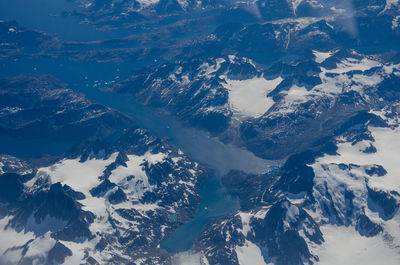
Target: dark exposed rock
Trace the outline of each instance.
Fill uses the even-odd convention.
[[[385,220],[391,219],[396,212],[398,210],[399,206],[396,199],[391,195],[385,192],[380,190],[376,190],[368,187],[368,200],[369,208],[374,211],[378,212],[380,217]]]
[[[356,230],[361,234],[359,235],[370,237],[376,236],[379,233],[383,231],[382,227],[379,225],[373,222],[365,215],[360,215],[357,221],[356,228]]]
[[[49,250],[48,257],[48,263],[51,264],[60,264],[64,263],[66,257],[71,256],[73,255],[72,251],[61,243],[59,242],[58,241],[50,251]]]
[[[381,177],[387,174],[387,171],[380,165],[373,165],[365,170],[368,175],[372,176],[376,176]]]
[[[42,139],[77,140],[101,138],[105,137],[128,125],[132,121],[127,116],[87,99],[82,95],[68,89],[64,83],[62,83],[54,77],[46,75],[22,75],[0,80],[0,108],[15,108],[19,111],[13,111],[0,116],[0,132],[14,136],[20,136],[29,139]]]
[[[0,176],[0,200],[4,202],[15,202],[19,197],[22,193],[24,188],[20,178],[21,178],[21,176],[17,174],[13,173],[5,173],[1,175]]]
[[[312,256],[304,239],[298,234],[298,229],[304,225],[308,227],[308,231],[312,231],[311,234],[307,232],[305,234],[309,239],[318,244],[322,244],[323,240],[322,234],[314,220],[303,210],[298,208],[287,201],[282,201],[273,205],[266,215],[264,219],[258,220],[253,220],[254,240],[256,242],[267,249],[268,255],[271,259],[276,257],[276,264],[302,264],[303,259],[308,259]]]
[[[108,196],[108,200],[113,204],[117,204],[126,201],[127,198],[124,192],[119,188],[117,188],[117,190]]]

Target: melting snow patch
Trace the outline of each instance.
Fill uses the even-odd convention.
[[[315,57],[315,61],[318,63],[322,63],[323,62],[327,59],[329,58],[337,52],[338,51],[322,52],[321,52],[314,50],[313,49],[313,53]]]
[[[219,58],[215,60],[216,63],[212,65],[208,65],[210,64],[206,62],[199,66],[198,70],[200,70],[200,72],[197,76],[201,77],[205,76],[209,78],[214,77],[216,72],[221,68],[221,64],[225,62],[226,62],[226,60],[222,58]]]
[[[238,213],[241,218],[242,224],[242,232],[244,236],[248,236],[247,235],[250,230],[250,218],[252,217],[252,213],[240,212]]]
[[[399,6],[399,0],[386,0],[386,4],[384,10],[381,12],[386,12],[384,11],[389,10],[393,7],[391,6]]]
[[[311,94],[311,92],[307,90],[304,86],[300,87],[296,85],[294,85],[287,91],[281,92],[281,94],[285,94],[284,99],[284,106],[287,108],[282,108],[281,112],[290,112],[295,111],[290,106],[295,105],[303,103],[308,101]]]
[[[45,168],[39,169],[38,175],[45,174],[51,177],[51,183],[55,183],[59,182],[66,185],[70,186],[73,190],[82,192],[86,195],[89,195],[89,190],[94,187],[99,183],[99,178],[106,167],[106,166],[115,161],[117,153],[113,153],[108,159],[89,159],[83,163],[79,161],[79,157],[78,159],[63,160],[56,164],[52,166]]]
[[[222,85],[228,90],[229,94],[229,102],[230,106],[234,113],[234,116],[240,120],[248,118],[257,118],[261,116],[271,108],[274,103],[274,100],[266,96],[272,91],[280,84],[283,79],[281,77],[271,80],[267,80],[262,77],[255,77],[251,79],[243,80],[231,80],[226,77],[225,78],[226,83]]]
[[[236,251],[238,259],[240,265],[265,265],[266,263],[263,257],[260,249],[258,246],[251,242],[246,240],[244,246],[236,247]]]
[[[129,159],[126,163],[127,167],[120,166],[113,171],[111,176],[109,177],[110,181],[115,183],[122,187],[129,195],[138,199],[142,196],[145,191],[151,189],[147,176],[143,168],[143,164],[147,161],[149,165],[153,165],[163,161],[167,155],[162,153],[152,154],[149,151],[142,156],[128,155],[128,159]],[[131,181],[126,180],[131,176],[135,178]]]
[[[143,8],[153,5],[157,4],[160,1],[158,0],[138,0],[138,1],[140,4],[142,8]]]
[[[399,27],[400,16],[397,16],[393,19],[392,24],[392,29],[397,29],[395,28]]]
[[[368,59],[369,58],[364,58],[361,60],[356,59],[352,58],[346,58],[348,59],[344,60],[337,64],[337,68],[326,70],[328,69],[323,69],[324,72],[331,73],[340,74],[352,71],[366,71],[372,68],[377,67],[382,65],[379,62]]]

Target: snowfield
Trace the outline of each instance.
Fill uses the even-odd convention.
[[[363,237],[352,227],[328,225],[320,227],[324,235],[325,243],[315,248],[315,254],[319,257],[320,261],[315,264],[324,265],[335,265],[339,264],[344,265],[350,265],[359,264],[372,265],[381,264],[384,259],[384,265],[393,265],[400,264],[400,254],[398,250],[390,246],[381,235],[374,237]]]
[[[272,80],[268,80],[262,77],[253,77],[255,78],[244,80],[231,80],[225,77],[225,83],[222,84],[229,92],[229,105],[233,112],[236,119],[241,120],[249,118],[257,118],[261,116],[269,110],[275,102],[269,97],[266,96],[277,87],[281,83],[283,79],[280,77]]]

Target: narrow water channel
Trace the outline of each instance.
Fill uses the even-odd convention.
[[[216,139],[210,137],[206,132],[186,127],[178,120],[160,111],[137,104],[133,96],[102,92],[98,88],[112,84],[129,76],[132,70],[149,62],[109,63],[74,62],[63,59],[37,59],[28,59],[0,62],[0,77],[32,73],[51,74],[68,84],[70,88],[83,93],[89,98],[118,110],[134,118],[136,124],[150,131],[158,137],[165,137],[173,144],[181,149],[193,159],[207,166],[213,170],[213,175],[208,178],[201,187],[202,202],[194,220],[180,227],[160,245],[169,252],[174,253],[190,249],[192,242],[200,233],[205,225],[210,219],[233,214],[238,208],[238,200],[228,194],[220,182],[220,178],[230,170],[235,169],[241,170],[251,173],[260,173],[268,171],[269,167],[276,163],[256,157],[250,151],[233,146],[224,144]],[[93,29],[67,18],[47,16],[49,12],[58,13],[62,10],[71,8],[69,3],[64,0],[0,0],[0,19],[11,19],[23,22],[23,25],[36,29],[48,30],[69,39],[79,39],[83,37],[101,39],[105,37],[109,37],[109,33],[93,32]],[[48,6],[44,5],[42,10],[34,6],[43,2],[53,2]],[[18,138],[13,140],[19,142]],[[36,11],[29,13],[23,12]]]
[[[200,194],[202,198],[202,202],[194,220],[180,227],[160,245],[169,252],[174,253],[190,249],[192,242],[200,233],[205,225],[210,219],[233,214],[239,207],[237,199],[228,194],[220,182],[220,178],[232,169],[242,170],[251,173],[264,173],[276,162],[264,160],[244,149],[222,143],[218,139],[210,137],[207,132],[185,126],[178,120],[162,111],[141,105],[130,95],[124,95],[108,92],[103,92],[97,88],[112,83],[118,77],[125,78],[136,65],[125,65],[110,63],[81,63],[57,59],[42,59],[38,60],[24,60],[2,63],[0,67],[4,76],[22,73],[35,73],[52,74],[68,84],[70,88],[85,94],[89,98],[107,106],[114,108],[127,115],[133,117],[134,123],[150,131],[158,137],[165,137],[173,144],[185,152],[188,156],[212,169],[213,173],[202,185]]]

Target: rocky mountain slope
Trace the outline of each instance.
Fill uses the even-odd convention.
[[[241,210],[236,215],[211,222],[196,242],[196,248],[213,264],[300,264],[333,264],[338,261],[344,264],[354,264],[362,262],[375,264],[383,260],[389,264],[395,264],[399,262],[398,248],[399,240],[397,231],[399,226],[399,186],[397,180],[398,171],[395,160],[398,155],[397,139],[399,135],[398,116],[398,103],[392,105],[360,113],[348,121],[335,136],[317,151],[308,151],[290,157],[280,170],[269,175],[247,175],[242,172],[232,172],[223,179],[226,185],[240,198]]]
[[[258,66],[250,59],[231,56],[215,59],[185,61],[151,67],[138,72],[128,80],[115,86],[117,91],[133,93],[144,104],[167,109],[193,126],[203,128],[217,135],[223,140],[243,145],[258,155],[270,158],[283,158],[292,153],[305,151],[326,137],[330,137],[350,118],[363,110],[367,110],[383,104],[392,104],[393,97],[382,98],[383,93],[379,88],[398,79],[399,59],[395,56],[367,56],[352,50],[338,50],[322,52],[313,49],[309,59],[301,58],[288,62],[278,62],[266,67]]]
[[[86,138],[93,139],[99,138],[102,139],[127,126],[132,122],[131,118],[107,107],[87,99],[84,95],[75,92],[67,88],[66,84],[61,82],[53,76],[47,75],[21,75],[0,80],[0,133],[14,136],[18,136],[28,139],[34,138],[35,139],[82,140]]]
[[[119,264],[123,263],[150,264],[170,263],[171,256],[159,247],[160,242],[177,228],[193,218],[200,203],[199,187],[208,174],[208,170],[191,160],[180,150],[136,126],[131,126],[109,140],[104,140],[107,134],[130,123],[130,119],[111,109],[95,103],[57,83],[54,78],[47,76],[21,76],[1,81],[3,91],[2,104],[15,104],[3,108],[3,124],[11,124],[6,132],[23,138],[34,137],[75,137],[74,132],[81,134],[78,143],[66,153],[55,159],[35,159],[23,160],[7,155],[0,156],[1,205],[0,210],[1,221],[0,264],[74,264],[83,262],[87,264]],[[34,135],[37,127],[41,135]],[[91,140],[85,136],[97,136]]]
[[[116,93],[131,95],[148,110],[170,114],[188,126],[207,132],[206,137],[245,149],[264,159],[273,159],[276,166],[267,172],[254,174],[234,169],[220,179],[229,194],[238,198],[239,208],[231,214],[216,215],[205,226],[188,251],[181,253],[169,253],[161,247],[165,239],[191,221],[196,220],[196,213],[209,210],[201,206],[200,186],[211,172],[165,139],[133,124],[135,119],[73,91],[53,76],[29,74],[21,65],[21,75],[0,79],[0,137],[7,139],[74,142],[73,147],[57,156],[23,158],[12,156],[0,145],[0,264],[236,264],[243,265],[266,264],[287,265],[310,264],[400,264],[400,241],[399,226],[400,188],[398,182],[400,87],[400,3],[392,0],[345,1],[281,0],[234,1],[126,0],[76,0],[77,10],[62,13],[63,17],[75,18],[103,30],[105,36],[115,30],[129,30],[126,36],[84,42],[60,40],[57,36],[20,26],[15,22],[0,21],[0,60],[4,70],[9,65],[17,68],[19,62],[33,61],[40,65],[43,58],[47,65],[40,69],[68,69],[71,83],[90,89],[106,89]],[[238,161],[222,153],[209,155],[225,165]],[[94,65],[101,65],[114,79],[108,81]],[[73,77],[77,65],[83,77]]]

